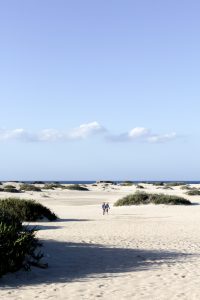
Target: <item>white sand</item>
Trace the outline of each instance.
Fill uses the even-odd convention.
[[[56,222],[43,222],[37,223],[41,229],[37,235],[44,243],[43,251],[45,255],[44,259],[49,265],[49,269],[32,268],[31,272],[20,271],[14,274],[8,274],[0,279],[0,299],[72,299],[77,300],[82,299],[149,299],[161,300],[178,299],[196,300],[200,298],[200,205],[186,206],[172,206],[156,205],[125,207],[113,207],[112,204],[121,197],[135,191],[135,187],[128,187],[110,186],[103,191],[102,185],[95,187],[90,187],[90,191],[85,192],[58,190],[11,195],[17,196],[36,199],[53,210],[62,219]],[[169,194],[184,195],[185,191],[177,187],[172,190],[157,189],[151,185],[145,185],[147,192],[162,192]],[[111,209],[109,216],[102,216],[101,207],[102,201],[110,201]],[[196,203],[200,203],[200,196],[184,196]],[[10,196],[11,194],[1,193],[0,197]]]

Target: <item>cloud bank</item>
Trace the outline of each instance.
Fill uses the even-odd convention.
[[[115,135],[110,133],[107,129],[96,121],[84,124],[83,124],[78,127],[73,129],[69,131],[61,131],[54,129],[44,129],[36,133],[29,132],[22,128],[19,128],[10,130],[4,129],[0,129],[0,141],[16,140],[24,142],[45,142],[68,141],[83,140],[94,136],[101,135],[108,141],[113,142],[129,142],[134,141],[150,143],[162,143],[167,142],[173,140],[177,138],[177,134],[175,132],[162,134],[157,134],[151,133],[150,129],[142,127],[136,127],[126,132]]]
[[[135,127],[129,131],[118,135],[110,135],[106,138],[108,138],[108,140],[115,142],[126,142],[137,141],[151,143],[162,143],[170,141],[175,139],[179,136],[174,132],[165,134],[160,134],[162,135],[151,133],[150,129],[142,127]]]

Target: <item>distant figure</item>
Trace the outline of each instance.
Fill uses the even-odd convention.
[[[110,208],[109,203],[106,203],[105,206],[105,211],[108,215],[108,212]]]
[[[106,207],[105,201],[102,205],[103,215],[105,215]]]

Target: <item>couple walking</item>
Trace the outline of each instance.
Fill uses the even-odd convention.
[[[102,205],[103,214],[104,216],[107,212],[108,215],[109,208],[110,210],[109,203],[105,203],[105,201]]]

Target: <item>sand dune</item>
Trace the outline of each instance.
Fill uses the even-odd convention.
[[[8,274],[0,279],[0,299],[118,299],[153,299],[157,300],[164,299],[200,299],[199,289],[200,273],[200,205],[186,206],[157,206],[153,205],[130,207],[113,207],[113,203],[118,199],[136,190],[135,186],[131,187],[109,186],[103,190],[103,185],[89,187],[90,191],[86,192],[59,190],[40,192],[28,192],[17,195],[23,198],[31,198],[39,201],[52,209],[61,219],[56,222],[37,222],[39,229],[38,236],[43,242],[45,255],[44,259],[49,265],[48,269],[32,268],[31,272],[20,271],[14,274]],[[144,185],[147,192],[163,192],[167,194],[184,195],[185,191],[176,186],[171,190],[163,190],[151,185]],[[111,208],[109,216],[102,216],[101,207],[102,201],[109,201]],[[194,203],[199,204],[200,200],[198,196],[186,196]],[[1,192],[0,197],[10,196],[10,194]]]

